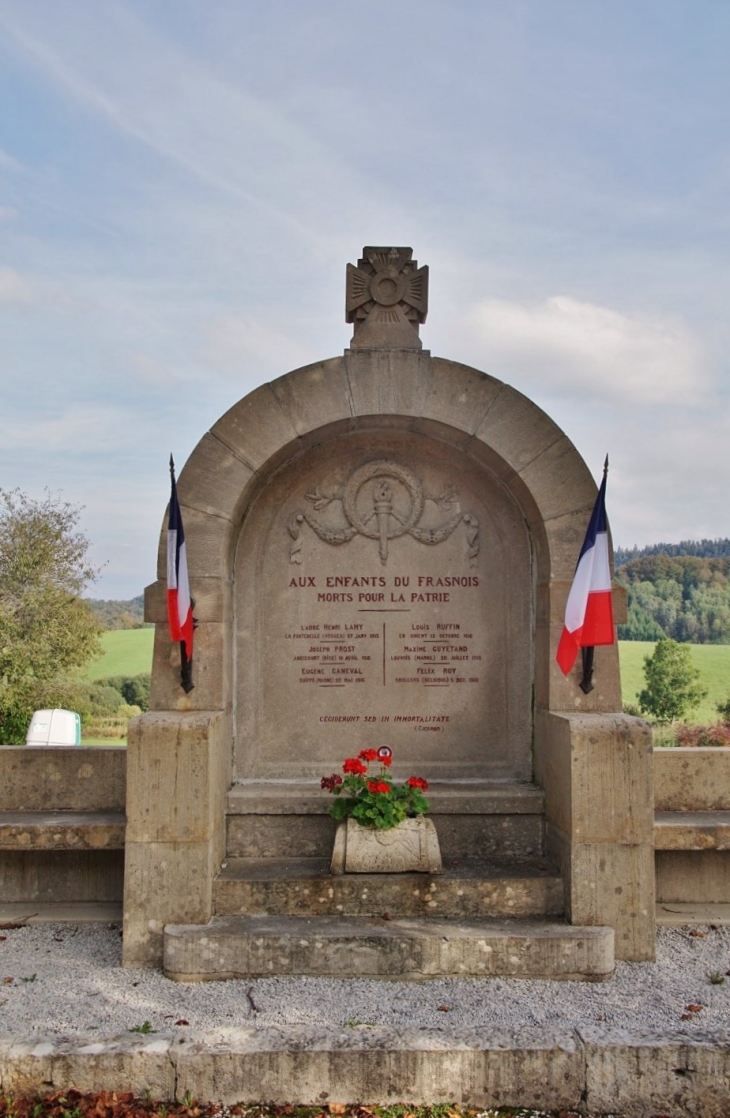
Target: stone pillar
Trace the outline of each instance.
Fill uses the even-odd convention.
[[[566,910],[571,923],[581,925],[611,925],[615,930],[615,958],[637,962],[655,959],[655,899],[653,831],[654,814],[651,728],[642,720],[620,714],[549,712],[541,709],[537,716],[537,735],[541,743],[537,758],[537,778],[546,791],[547,849],[561,867],[566,887]]]
[[[212,915],[212,882],[224,856],[225,806],[230,760],[230,718],[220,711],[173,712],[152,712],[133,719],[129,726],[127,767],[128,811],[125,854],[123,965],[133,967],[161,966],[164,929],[166,923],[206,923]]]

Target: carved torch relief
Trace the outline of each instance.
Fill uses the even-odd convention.
[[[425,495],[421,481],[409,468],[394,461],[376,461],[361,465],[352,474],[342,489],[323,493],[317,485],[303,497],[310,504],[290,515],[287,526],[291,538],[290,563],[302,564],[302,527],[305,523],[324,542],[334,545],[346,544],[357,534],[377,542],[381,564],[387,564],[392,541],[406,534],[425,545],[439,545],[461,527],[464,531],[466,557],[471,568],[476,567],[479,553],[479,523],[477,517],[461,510],[456,489],[452,484],[439,495]]]

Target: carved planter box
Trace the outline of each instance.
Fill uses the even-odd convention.
[[[405,820],[395,827],[383,830],[363,826],[351,817],[337,826],[330,872],[337,875],[345,873],[381,873],[418,872],[434,874],[442,873],[443,869],[437,833],[433,822],[422,816]]]

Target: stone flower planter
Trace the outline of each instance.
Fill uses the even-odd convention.
[[[332,874],[339,875],[346,873],[382,873],[417,872],[440,874],[443,870],[437,832],[432,821],[422,816],[406,819],[395,827],[383,830],[363,826],[352,818],[338,824],[331,865]]]

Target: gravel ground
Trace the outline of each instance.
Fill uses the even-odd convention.
[[[447,1029],[480,1026],[618,1026],[639,1032],[722,1033],[730,1032],[730,976],[721,984],[712,983],[709,976],[730,973],[730,928],[667,928],[659,930],[656,963],[618,963],[614,979],[602,984],[501,979],[440,979],[414,983],[365,980],[278,977],[193,984],[173,983],[157,971],[120,968],[120,926],[48,924],[0,930],[0,1034],[19,1036],[38,1034],[112,1036],[145,1024],[158,1031],[176,1027],[208,1031],[243,1026],[331,1025],[348,1026],[385,1025]]]

